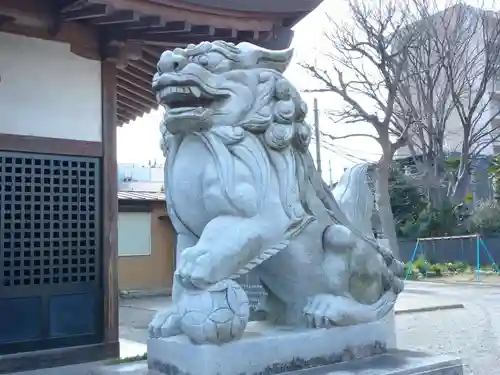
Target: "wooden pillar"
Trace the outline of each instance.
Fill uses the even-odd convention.
[[[104,60],[101,64],[102,88],[102,133],[103,149],[102,178],[103,230],[102,234],[104,306],[104,344],[110,351],[108,356],[119,356],[119,309],[118,274],[117,261],[118,257],[117,240],[118,205],[117,192],[117,150],[116,127],[116,79],[117,69],[114,63]]]

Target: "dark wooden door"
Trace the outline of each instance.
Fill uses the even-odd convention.
[[[100,203],[100,160],[96,158],[76,157],[22,153],[0,152],[0,354],[6,354],[102,342],[102,305]]]

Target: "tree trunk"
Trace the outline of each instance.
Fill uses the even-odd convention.
[[[466,171],[461,173],[455,182],[451,193],[450,200],[452,204],[457,204],[462,203],[467,195],[468,190],[469,186],[470,172]]]
[[[375,185],[376,189],[376,202],[378,207],[381,226],[384,237],[389,240],[390,247],[395,257],[399,259],[399,250],[396,233],[394,219],[390,203],[389,186],[389,173],[390,163],[392,159],[388,154],[382,157],[377,166],[377,173]]]

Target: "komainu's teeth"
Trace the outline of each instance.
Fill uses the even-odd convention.
[[[201,92],[200,88],[199,88],[195,86],[191,86],[190,89],[190,90],[196,98],[200,98],[201,94]]]

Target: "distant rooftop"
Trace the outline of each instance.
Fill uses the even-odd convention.
[[[134,191],[119,191],[118,194],[118,200],[151,201],[164,201],[166,195],[162,192],[154,192]]]

